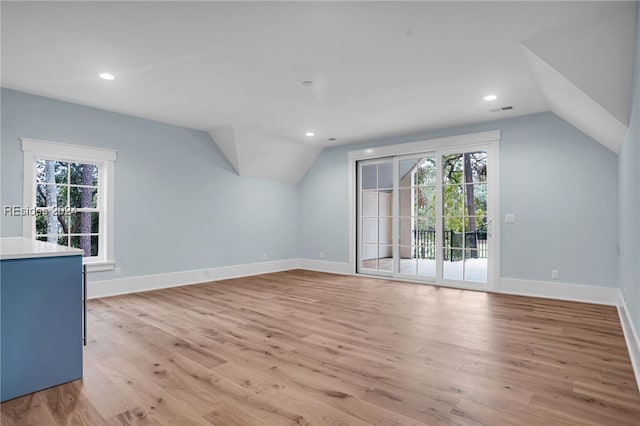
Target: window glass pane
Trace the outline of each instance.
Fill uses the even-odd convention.
[[[47,199],[51,200],[51,204],[52,206],[57,203],[52,201],[57,199],[57,195],[49,195],[48,190],[49,186],[40,184],[38,184],[36,188],[36,207],[47,207]],[[55,186],[51,186],[55,193]]]
[[[444,238],[443,247],[463,247],[463,225],[466,218],[460,217],[444,217],[443,220],[443,240]]]
[[[68,199],[68,194],[69,188],[68,186],[64,186],[56,185],[55,187],[53,186],[48,186],[48,189],[52,188],[56,188],[55,189],[57,193],[57,207],[62,208],[67,207]]]
[[[393,262],[392,259],[392,246],[388,245],[380,245],[378,249],[378,258],[379,256],[378,268],[379,270],[392,271]]]
[[[414,198],[413,194],[415,194],[415,188],[402,188],[398,190],[400,201],[400,216],[410,216],[415,215],[414,206],[415,203],[413,202]]]
[[[471,178],[466,177],[466,182],[475,182],[473,183],[482,182],[486,182],[487,178],[487,153],[484,151],[476,151],[478,152],[466,153],[464,155],[464,161],[466,162],[467,170],[471,170]]]
[[[392,216],[393,208],[393,195],[391,191],[379,191],[378,200],[378,208],[379,206],[378,215],[381,216]]]
[[[67,199],[68,187],[59,185],[46,185],[38,184],[36,190],[36,207],[67,207]]]
[[[393,188],[393,163],[380,163],[378,171],[378,188],[382,189],[386,189]]]
[[[463,210],[464,206],[464,185],[446,185],[442,187],[443,191],[443,215],[447,216],[451,216],[458,215],[460,216],[464,214]]]
[[[68,228],[69,220],[68,216],[63,215],[64,211],[50,210],[45,211],[39,211],[36,215],[36,235],[44,235],[67,234],[69,233]],[[61,213],[59,215],[55,213]]]
[[[465,232],[465,236],[464,247],[466,248],[477,249],[478,247],[478,231],[468,231],[469,227]],[[469,218],[465,218],[465,221],[470,219]]]
[[[443,279],[459,280],[463,280],[463,267],[464,263],[462,259],[451,261],[446,259],[447,253],[445,248],[445,260],[443,263]]]
[[[487,188],[486,184],[472,184],[465,186],[465,196],[464,200],[465,204],[466,214],[470,216],[481,215],[486,214],[487,206]]]
[[[97,188],[91,188],[71,186],[70,189],[70,206],[74,208],[97,208]]]
[[[367,164],[362,166],[361,178],[362,180],[362,189],[377,189],[377,164]]]
[[[413,219],[410,217],[400,217],[399,220],[399,233],[400,245],[409,246],[413,244],[414,236],[413,237],[414,232],[412,224],[413,224]]]
[[[430,230],[435,230],[435,218],[432,219],[428,217],[424,216],[419,216],[415,218],[415,227],[416,229],[425,231]]]
[[[487,257],[488,249],[488,233],[486,229],[486,225],[484,225],[475,232],[476,236],[475,242],[476,244],[476,249],[478,249],[479,257]],[[476,220],[485,219],[486,221],[486,218],[476,218]]]
[[[415,258],[416,248],[415,246],[409,246],[402,245],[400,246],[399,247],[399,257],[402,259],[410,259]]]
[[[363,218],[362,221],[362,239],[364,244],[377,244],[378,240],[378,218]]]
[[[399,264],[400,274],[412,275],[416,275],[417,273],[417,260],[414,258],[402,258],[401,256]]]
[[[71,226],[71,233],[74,234],[99,233],[99,220],[100,212],[80,212],[78,213],[72,213],[70,222]]]
[[[414,243],[416,247],[416,251],[415,256],[420,259],[435,259],[435,239],[436,237],[435,232],[435,228],[419,228],[414,231]]]
[[[98,186],[98,167],[92,164],[70,163],[70,184],[81,185]]]
[[[435,187],[428,186],[417,188],[416,207],[416,215],[430,223],[435,224],[436,216],[436,209],[435,202],[436,192]]]
[[[63,235],[58,237],[58,244],[60,245],[69,246],[69,236],[67,235]]]
[[[443,157],[443,184],[466,183],[473,183],[486,182],[487,164],[487,157],[486,152],[482,151],[477,152],[453,154]]]
[[[100,254],[99,251],[99,236],[96,235],[91,237],[91,255],[93,256],[97,256]]]
[[[384,259],[379,259],[378,266],[378,270],[390,272],[392,272],[393,266],[393,262],[391,258],[386,258]]]
[[[404,160],[399,160],[399,187],[409,187],[413,185],[412,177],[415,173],[416,166],[420,160],[418,159],[408,159]]]
[[[487,216],[483,215],[480,216],[470,217],[466,220],[469,225],[469,230],[472,230],[473,223],[475,222],[476,230],[478,231],[482,231],[486,233],[488,220],[487,222]]]
[[[442,250],[444,250],[444,260],[447,261],[459,261],[463,260],[464,252],[463,254],[464,249],[460,248],[452,247],[446,247]]]
[[[364,268],[377,269],[377,264],[378,248],[377,244],[364,244],[362,254],[363,264]]]
[[[85,257],[98,255],[98,246],[99,236],[84,235],[79,236],[71,236],[71,247],[83,249]]]
[[[422,185],[435,184],[436,180],[436,162],[435,157],[426,157],[421,161],[419,166],[416,171],[415,182],[416,185]]]
[[[378,191],[362,191],[362,216],[369,217],[373,217],[378,215]]]
[[[432,258],[423,258],[417,260],[418,266],[418,275],[425,277],[435,277],[436,271],[436,265],[435,256]]]
[[[390,218],[379,218],[379,244],[392,244],[392,220],[394,219]]]
[[[463,157],[462,154],[453,154],[451,155],[447,155],[442,157],[443,165],[443,184],[460,184],[464,183]]]
[[[476,250],[466,250],[464,264],[464,278],[466,281],[485,282],[487,281],[487,258],[482,256],[480,252]]]
[[[39,210],[36,214],[35,218],[36,230],[36,234],[38,235],[42,235],[47,233],[48,224],[47,219],[47,213],[44,211]]]
[[[69,163],[49,160],[38,160],[36,163],[36,182],[41,183],[67,183],[68,171],[68,164]]]

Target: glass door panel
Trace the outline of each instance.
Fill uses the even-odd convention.
[[[487,206],[487,151],[474,151],[472,152],[459,152],[442,155],[442,205],[443,227],[442,243],[443,247],[443,279],[461,281],[487,282],[488,257],[487,242],[488,235]]]
[[[393,193],[394,182],[393,177],[393,159],[361,162],[358,166],[358,178],[359,192],[358,207],[359,211],[358,228],[359,241],[358,250],[359,263],[358,270],[368,270],[369,274],[378,271],[389,274],[393,271]]]
[[[423,155],[404,158],[400,158],[398,164],[399,210],[399,242],[397,274],[418,277],[422,279],[435,280],[436,274],[436,246],[435,228],[436,206],[436,159],[434,155],[422,154]]]

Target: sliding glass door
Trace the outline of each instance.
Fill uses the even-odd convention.
[[[474,287],[488,283],[492,252],[490,227],[492,211],[489,192],[491,175],[489,171],[490,147],[480,145],[461,148],[357,161],[358,222],[357,231],[357,272],[413,280]]]

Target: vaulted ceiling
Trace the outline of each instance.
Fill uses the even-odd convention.
[[[635,2],[152,2],[2,2],[2,86],[117,112],[207,131],[240,175],[299,181],[323,147],[401,134],[551,110],[616,152],[627,129],[629,117]],[[97,75],[109,71],[116,79],[106,82]],[[495,101],[483,101],[486,94],[498,95]],[[489,111],[512,105],[512,110]]]

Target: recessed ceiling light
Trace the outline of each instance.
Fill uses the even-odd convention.
[[[307,132],[306,131],[305,136],[310,137],[316,136],[315,135],[315,133],[313,132]]]
[[[497,99],[497,96],[493,94],[492,94],[485,96],[483,99],[486,101],[492,101]]]
[[[112,74],[104,72],[99,74],[99,77],[106,80],[114,80],[115,78]]]
[[[369,154],[373,153],[373,149],[372,149],[368,148],[370,149],[365,149],[365,153],[368,154]]]

